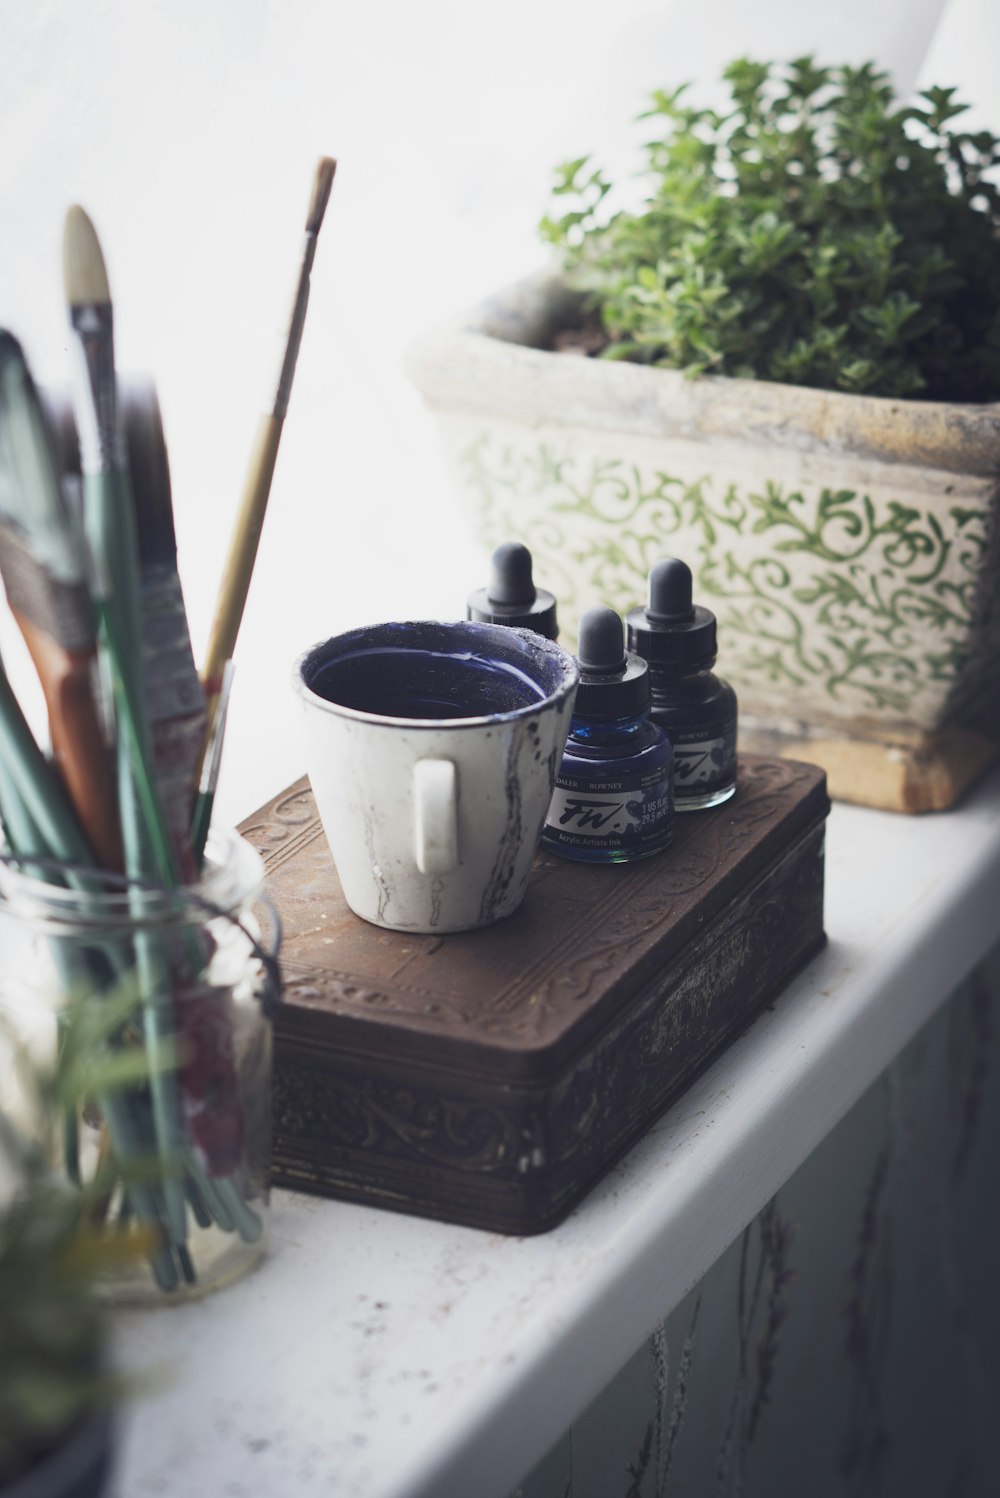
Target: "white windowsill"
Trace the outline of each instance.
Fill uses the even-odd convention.
[[[837,804],[831,814],[827,844],[827,948],[752,1027],[680,1100],[562,1226],[540,1238],[514,1239],[281,1192],[276,1194],[270,1256],[246,1280],[199,1304],[122,1315],[119,1342],[127,1366],[162,1371],[163,1387],[127,1415],[115,1493],[121,1498],[203,1498],[319,1492],[368,1498],[500,1498],[525,1473],[855,1101],[1000,934],[1000,771],[996,771],[955,813],[911,819]]]

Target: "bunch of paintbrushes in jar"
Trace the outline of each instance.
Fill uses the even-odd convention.
[[[216,944],[202,877],[237,633],[249,585],[301,334],[315,244],[335,166],[324,158],[317,172],[307,225],[307,243],[275,409],[263,421],[223,578],[203,682],[196,669],[178,573],[169,468],[156,394],[151,382],[116,377],[112,304],[103,254],[91,220],[76,206],[67,214],[64,243],[65,290],[78,365],[73,404],[38,391],[18,340],[0,330],[0,567],[8,601],[41,682],[49,720],[49,753],[35,740],[0,662],[0,794],[6,903],[12,910],[9,883],[66,892],[73,908],[74,941],[66,941],[66,906],[45,906],[53,934],[45,938],[64,1001],[82,993],[101,998],[107,1022],[97,1032],[121,1057],[122,1090],[94,1099],[85,1121],[67,1117],[64,1164],[71,1179],[103,1172],[108,1229],[123,1224],[143,1242],[156,1285],[168,1291],[198,1279],[190,1242],[193,1230],[213,1227],[253,1245],[262,1232],[242,1171],[245,1099],[234,1078],[234,1018],[207,979]]]

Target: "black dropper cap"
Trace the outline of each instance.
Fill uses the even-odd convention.
[[[574,717],[613,719],[638,716],[650,710],[651,698],[648,664],[637,655],[625,650],[622,619],[613,609],[601,606],[587,611],[581,618],[579,630],[578,659],[581,675],[574,707]]]
[[[692,575],[689,567],[677,558],[664,558],[655,564],[649,574],[647,607],[633,609],[627,616],[629,646],[653,666],[676,666],[695,669],[710,666],[717,654],[716,619],[711,610],[692,603]]]
[[[527,628],[554,641],[558,633],[555,596],[549,592],[535,587],[532,574],[532,557],[527,547],[517,542],[507,542],[496,548],[491,559],[491,573],[488,585],[473,592],[467,602],[467,618],[474,621]]]

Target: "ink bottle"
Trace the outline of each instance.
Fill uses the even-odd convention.
[[[490,579],[486,587],[475,590],[467,600],[466,619],[486,623],[527,628],[551,640],[558,638],[556,599],[551,592],[536,588],[533,580],[532,557],[528,548],[519,542],[506,542],[497,547],[492,554]]]
[[[672,777],[673,751],[667,734],[649,720],[650,688],[648,665],[636,655],[625,652],[622,620],[614,610],[600,606],[585,613],[580,624],[578,659],[581,675],[568,737],[542,836],[544,846],[570,859],[594,863],[619,863],[644,858],[659,852],[669,844],[673,829]]]
[[[692,603],[692,573],[680,559],[666,558],[656,563],[649,574],[648,606],[631,611],[627,617],[629,647],[649,663],[652,698],[652,720],[666,730],[674,747],[674,796],[676,811],[703,810],[723,803],[735,793],[736,778],[737,699],[733,688],[711,671],[717,656],[716,618],[710,610]]]

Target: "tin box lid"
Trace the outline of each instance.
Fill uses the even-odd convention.
[[[632,865],[594,866],[572,863],[543,852],[537,857],[524,903],[511,918],[485,930],[435,937],[382,930],[358,918],[345,904],[307,780],[300,780],[247,820],[239,830],[265,856],[269,891],[283,919],[285,996],[276,1023],[276,1046],[308,1047],[319,1065],[323,1051],[355,1057],[367,1076],[406,1065],[416,1085],[443,1073],[496,1084],[544,1085],[598,1041],[603,1029],[669,965],[675,965],[698,936],[829,813],[824,772],[814,766],[786,760],[741,755],[736,796],[716,810],[677,817],[675,842],[662,856]]]

